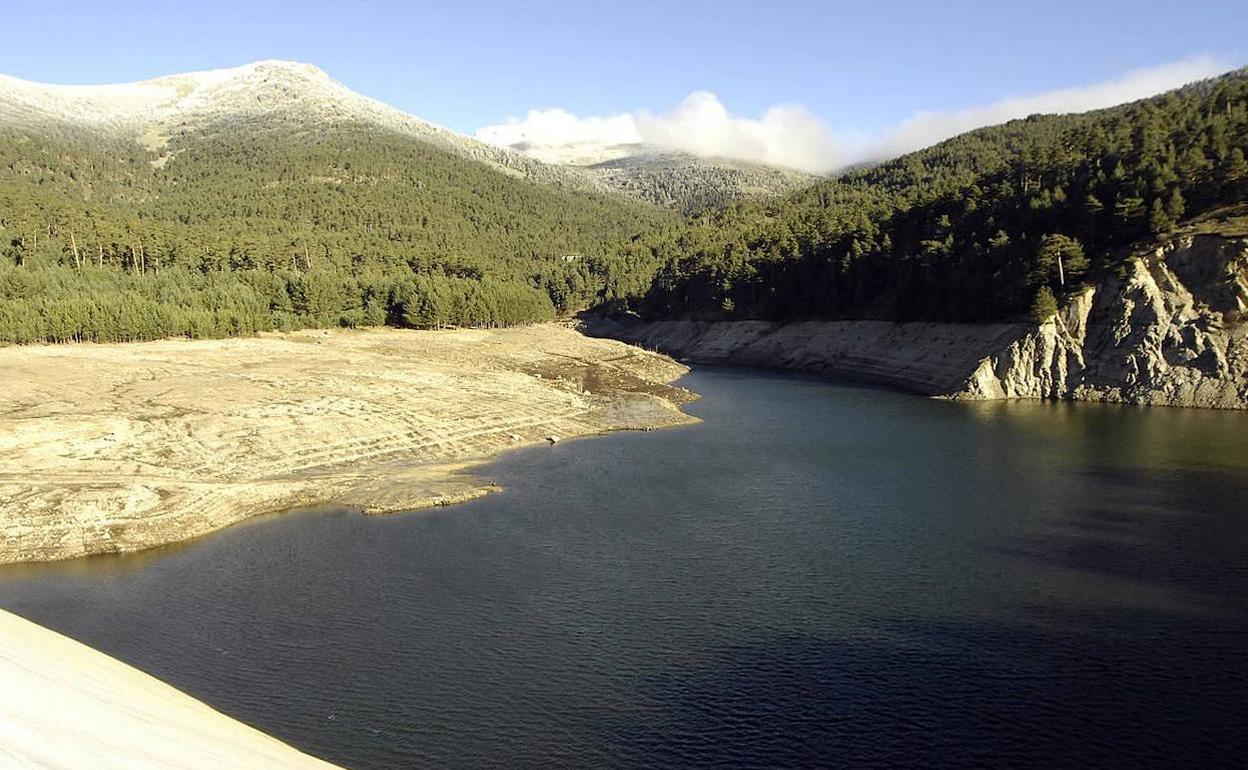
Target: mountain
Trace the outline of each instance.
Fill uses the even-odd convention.
[[[478,141],[351,91],[314,65],[270,59],[234,68],[174,75],[135,83],[108,85],[55,85],[36,83],[0,75],[0,125],[57,132],[82,131],[130,140],[157,154],[156,163],[167,161],[171,141],[178,136],[241,122],[264,126],[325,126],[361,124],[413,138],[520,178],[586,191],[617,192],[637,200],[689,212],[718,208],[737,200],[777,196],[814,182],[818,178],[797,171],[722,159],[707,159],[640,145],[510,149]]]
[[[721,209],[733,203],[750,200],[764,200],[781,196],[814,184],[820,177],[793,169],[724,158],[703,157],[647,144],[608,144],[589,142],[556,145],[521,143],[511,147],[545,163],[584,170],[606,188],[640,200],[692,214]]]
[[[46,87],[5,79],[0,111],[0,340],[132,339],[173,334],[207,336],[292,326],[391,323],[424,326],[523,322],[596,304],[631,308],[651,318],[993,322],[1048,316],[1088,283],[1130,272],[1129,256],[1183,222],[1240,202],[1248,195],[1248,72],[1243,70],[1136,103],[1079,115],[1041,115],[971,132],[908,156],[825,180],[778,199],[742,201],[689,217],[597,190],[613,175],[618,188],[641,172],[672,186],[663,202],[730,195],[696,170],[706,162],[639,148],[614,148],[615,158],[584,151],[576,169],[547,164],[461,137],[356,95],[306,65],[262,63],[247,67],[112,87]],[[665,174],[685,163],[685,176]]]
[[[312,66],[263,61],[236,69],[184,75],[120,86],[46,86],[8,78],[0,82],[0,340],[135,339],[181,334],[211,337],[281,327],[396,323],[416,326],[526,322],[597,301],[608,276],[631,274],[611,256],[615,244],[676,223],[676,214],[607,192],[582,171],[553,166],[466,138],[354,94]],[[638,288],[614,278],[621,291]]]
[[[808,187],[819,181],[818,177],[796,170],[729,159],[707,158],[640,145],[622,156],[598,162],[585,167],[608,188],[642,200],[691,214],[722,209],[735,202],[775,198]]]
[[[847,173],[770,204],[739,205],[623,246],[658,265],[646,291],[617,304],[640,312],[588,318],[588,330],[699,362],[801,369],[959,399],[1055,399],[1248,409],[1248,94],[1248,69],[1148,99],[1080,115],[1041,115],[971,132],[892,161]]]
[[[111,85],[53,85],[36,83],[0,75],[0,125],[29,130],[79,130],[137,141],[160,159],[166,158],[173,138],[191,133],[209,131],[242,122],[272,126],[325,126],[360,124],[414,138],[438,148],[513,175],[537,181],[561,183],[577,189],[603,189],[592,177],[573,169],[541,163],[521,153],[480,142],[351,91],[314,65],[270,59],[234,68],[174,75],[135,83]]]

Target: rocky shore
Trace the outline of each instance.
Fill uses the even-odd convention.
[[[687,370],[669,359],[612,341],[588,338],[564,326],[550,324],[518,329],[424,332],[401,330],[315,331],[228,340],[0,348],[5,387],[0,393],[0,563],[55,560],[94,554],[135,551],[194,538],[251,516],[317,503],[339,503],[377,514],[461,501],[498,489],[468,472],[470,468],[510,448],[620,429],[659,427],[693,421],[677,407],[694,396],[668,384]]]
[[[1076,291],[1056,316],[1044,323],[961,324],[866,321],[775,323],[756,321],[699,322],[695,321],[626,322],[598,319],[587,322],[587,331],[664,352],[690,362],[751,365],[810,371],[897,387],[930,396],[980,400],[1012,398],[1105,401],[1137,404],[1248,409],[1248,238],[1188,232],[1128,260],[1125,270]]]

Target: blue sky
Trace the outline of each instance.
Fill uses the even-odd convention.
[[[275,57],[313,62],[353,89],[466,133],[533,109],[559,107],[579,116],[667,110],[695,91],[711,91],[735,115],[758,116],[774,104],[794,103],[837,132],[877,132],[923,110],[955,111],[1017,96],[1106,81],[1131,71],[1200,56],[1208,66],[1248,64],[1248,3],[1243,0],[1032,2],[940,2],[869,0],[854,2],[636,1],[603,3],[543,0],[522,3],[259,1],[177,2],[4,0],[5,42],[0,48],[0,72],[28,79],[63,83],[120,82]]]

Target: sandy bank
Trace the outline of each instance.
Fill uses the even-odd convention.
[[[248,339],[201,341],[174,340],[140,344],[15,347],[0,350],[0,563],[60,559],[99,553],[132,551],[193,538],[253,515],[314,503],[339,502],[372,511],[402,510],[468,499],[494,489],[463,471],[501,451],[527,444],[616,429],[657,427],[691,421],[675,406],[693,396],[667,384],[687,370],[669,359],[551,324],[520,329],[425,332],[397,330],[305,332]]]
[[[330,768],[334,766],[310,756],[218,712],[158,680],[86,646],[6,612],[0,610],[0,766],[7,768],[114,768],[130,770],[168,770],[176,768]]]

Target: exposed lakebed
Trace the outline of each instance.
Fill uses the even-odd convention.
[[[380,518],[329,509],[253,520],[181,548],[0,570],[0,606],[88,643],[308,752],[353,768],[524,766],[670,767],[835,766],[1234,766],[1248,747],[1242,716],[1248,708],[1248,414],[1091,405],[943,402],[812,379],[744,370],[700,368],[679,383],[705,396],[687,407],[703,424],[652,433],[619,434],[512,452],[481,472],[508,491],[451,508]]]

